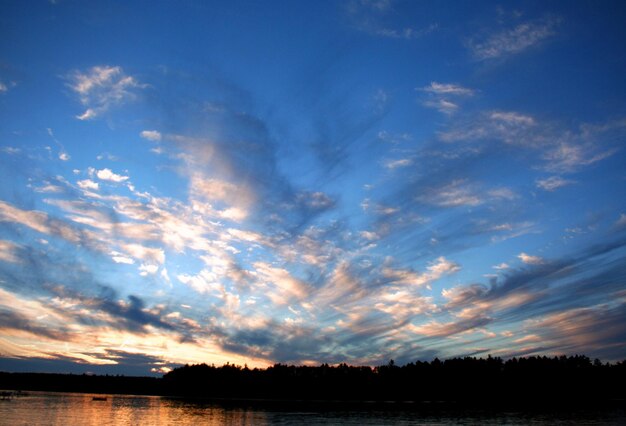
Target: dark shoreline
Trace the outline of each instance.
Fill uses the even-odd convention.
[[[578,407],[593,408],[616,408],[626,406],[626,363],[603,364],[583,356],[568,357],[532,357],[503,361],[497,358],[460,358],[443,361],[419,362],[398,366],[393,363],[373,368],[345,365],[331,366],[324,364],[318,367],[277,365],[264,369],[252,369],[229,364],[219,367],[204,364],[180,367],[161,377],[146,377],[41,373],[12,373],[0,372],[0,389],[12,389],[24,391],[72,392],[96,394],[162,396],[173,400],[200,403],[308,406],[347,406],[424,409],[445,407],[445,409],[475,407],[503,409],[524,407],[569,409]]]

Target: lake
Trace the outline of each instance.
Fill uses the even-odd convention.
[[[541,425],[576,424],[626,424],[626,415],[623,409],[560,411],[545,410],[528,412],[514,411],[495,411],[464,409],[444,410],[435,406],[416,409],[402,404],[375,405],[361,404],[349,408],[344,404],[291,404],[239,402],[212,402],[152,396],[103,395],[68,393],[29,392],[25,395],[14,397],[10,400],[0,400],[0,424],[13,426],[24,425],[91,425],[95,426],[116,425],[220,425],[226,424],[249,425],[383,425],[387,424],[408,425],[506,425],[534,424]],[[106,400],[94,400],[94,397],[106,398]]]

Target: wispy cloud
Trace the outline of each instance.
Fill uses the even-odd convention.
[[[570,185],[576,183],[575,181],[571,180],[565,179],[559,176],[551,176],[544,179],[538,179],[536,182],[536,186],[544,190],[552,192],[559,188]]]
[[[120,66],[104,66],[95,66],[85,72],[76,71],[70,74],[67,78],[69,87],[78,95],[80,101],[87,109],[82,113],[76,117],[81,120],[87,120],[92,119],[100,115],[109,110],[113,106],[119,105],[136,98],[136,90],[147,86],[138,82],[134,77],[126,75]]]
[[[388,24],[385,16],[394,10],[394,1],[388,0],[351,0],[346,3],[346,11],[354,27],[359,30],[374,36],[385,38],[411,40],[421,38],[437,30],[439,26],[436,22],[420,27],[400,27]]]
[[[442,207],[477,206],[487,202],[491,202],[499,200],[512,200],[516,197],[515,193],[508,188],[494,188],[486,190],[481,190],[478,186],[463,179],[457,179],[445,185],[428,189],[425,194],[418,197],[419,200]]]
[[[577,129],[570,129],[556,123],[543,122],[530,115],[512,111],[491,111],[480,113],[458,121],[447,129],[439,133],[439,139],[446,142],[455,142],[462,141],[479,143],[494,140],[510,145],[538,152],[544,170],[554,173],[572,173],[610,157],[619,151],[617,146],[608,146],[604,140],[611,141],[607,136],[623,134],[623,125],[621,121],[613,121],[600,125],[581,124]]]
[[[143,130],[140,134],[141,137],[148,140],[153,141],[159,141],[163,138],[160,132],[156,130]]]
[[[398,168],[406,167],[411,165],[414,161],[412,159],[404,158],[406,159],[388,160],[384,162],[384,167],[391,170]]]
[[[518,25],[513,28],[504,30],[484,37],[476,37],[470,40],[468,44],[471,51],[474,57],[480,60],[484,60],[493,59],[516,54],[524,51],[534,46],[551,37],[555,34],[559,19],[553,18],[545,18],[537,21],[529,21]]]
[[[541,257],[537,256],[529,255],[523,252],[517,256],[523,263],[533,265],[538,265],[544,263],[544,261]]]
[[[433,82],[424,87],[415,90],[426,93],[428,97],[422,101],[422,104],[427,107],[435,109],[442,113],[450,115],[459,109],[458,101],[454,102],[450,100],[451,96],[456,98],[473,96],[475,91],[457,84]]]
[[[429,85],[422,88],[420,90],[438,95],[456,95],[469,96],[473,95],[475,91],[457,84],[445,83],[440,83],[433,81]]]
[[[19,263],[20,261],[17,251],[19,247],[18,245],[10,241],[4,240],[0,240],[0,261],[12,263]]]

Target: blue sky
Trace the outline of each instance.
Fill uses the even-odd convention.
[[[234,363],[263,366],[277,362],[374,364],[456,356],[585,354],[610,361],[626,358],[626,80],[626,9],[621,2],[420,2],[350,0],[314,2],[86,2],[58,1],[0,2],[0,292],[0,369],[155,374],[185,363]]]

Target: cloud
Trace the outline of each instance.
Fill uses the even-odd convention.
[[[370,33],[370,34],[386,38],[401,39],[409,40],[421,38],[437,30],[439,25],[435,23],[429,25],[422,28],[415,28],[407,27],[399,29],[391,28],[373,28],[370,30],[365,30]]]
[[[380,275],[394,285],[403,285],[426,286],[442,277],[442,276],[452,274],[457,272],[461,269],[459,265],[454,262],[447,260],[443,255],[427,266],[427,272],[423,274],[419,274],[411,270],[394,269],[387,266],[383,267]]]
[[[425,194],[417,197],[418,200],[441,207],[454,207],[467,206],[471,207],[478,206],[487,202],[492,202],[500,200],[511,200],[516,198],[516,194],[509,188],[494,188],[484,191],[480,191],[478,186],[469,182],[464,179],[456,179],[449,183],[438,187],[433,187],[423,191]]]
[[[266,288],[266,294],[274,304],[283,305],[295,299],[303,299],[309,292],[307,285],[303,282],[292,276],[290,272],[283,268],[278,268],[264,262],[256,262],[254,266],[261,282],[262,287]]]
[[[153,141],[159,141],[163,138],[160,132],[155,130],[145,130],[140,133],[141,137],[148,140]]]
[[[387,25],[385,17],[389,12],[393,10],[393,2],[386,0],[378,0],[374,1],[362,0],[351,0],[346,3],[346,11],[349,18],[351,19],[353,27],[358,30],[369,34],[373,36],[385,38],[411,40],[423,37],[437,30],[439,26],[435,23],[418,28],[412,27],[399,27]]]
[[[149,262],[153,262],[159,264],[163,264],[165,261],[165,253],[163,249],[159,248],[146,247],[142,245],[135,243],[120,243],[120,247],[121,247],[131,256],[137,259],[140,259]],[[149,270],[150,268],[146,269]]]
[[[528,254],[522,252],[517,256],[523,263],[533,265],[538,265],[544,263],[543,259],[541,257],[537,256],[528,255]]]
[[[78,242],[82,240],[84,236],[80,232],[64,223],[49,218],[47,214],[39,211],[29,211],[23,210],[3,201],[0,201],[0,221],[15,223],[21,224],[41,233],[58,236],[71,242]]]
[[[122,253],[115,251],[111,251],[110,255],[111,255],[112,260],[116,263],[129,264],[133,264],[136,262],[131,258],[126,256]]]
[[[566,141],[564,141],[552,147],[544,153],[543,158],[547,163],[546,170],[554,172],[564,173],[573,172],[581,167],[590,165],[605,159],[613,155],[618,149],[609,149],[598,152],[596,147],[592,144],[588,143],[581,143],[577,144]]]
[[[459,105],[445,99],[436,99],[438,100],[433,100],[423,101],[423,105],[427,106],[427,107],[435,109],[442,113],[447,114],[451,114],[457,111],[459,107]]]
[[[509,112],[495,111],[490,114],[490,118],[495,121],[497,121],[511,125],[528,126],[532,126],[536,124],[534,118],[530,116],[521,114],[516,112]]]
[[[4,93],[8,91],[8,87],[4,83],[0,81],[0,93]]]
[[[119,183],[127,181],[129,178],[128,176],[120,175],[114,173],[109,169],[107,168],[96,171],[96,175],[99,179],[112,182]]]
[[[96,192],[99,188],[99,184],[89,179],[84,179],[86,180],[81,180],[77,181],[77,184],[79,188],[87,190],[96,190]]]
[[[455,122],[444,131],[439,132],[438,137],[442,142],[462,142],[473,143],[475,149],[467,151],[474,154],[488,149],[485,143],[493,141],[499,141],[505,144],[522,149],[527,149],[531,153],[536,153],[537,160],[541,162],[541,168],[549,172],[561,174],[577,172],[582,168],[599,162],[615,154],[619,149],[615,142],[625,133],[623,120],[611,121],[601,124],[592,125],[585,123],[579,125],[577,129],[570,129],[556,123],[543,122],[530,115],[512,111],[484,111],[477,114],[471,114]]]
[[[18,245],[10,241],[4,240],[0,240],[0,261],[12,263],[21,263],[20,259],[18,256],[17,251],[19,247]]]
[[[450,97],[468,97],[474,95],[474,90],[455,84],[445,83],[439,83],[433,81],[427,86],[415,89],[424,92],[429,96],[422,102],[424,106],[435,109],[442,113],[450,115],[459,109],[459,104],[449,100]]]
[[[406,167],[411,165],[414,162],[410,159],[400,159],[396,160],[388,160],[384,162],[384,167],[391,170],[398,168]]]
[[[15,147],[5,146],[7,147],[0,147],[0,151],[10,155],[15,155],[20,153],[22,149]]]
[[[58,158],[62,161],[66,161],[70,160],[71,157],[70,156],[67,152],[60,152]]]
[[[544,190],[551,192],[559,188],[570,185],[577,182],[572,180],[568,180],[563,178],[559,176],[552,176],[545,179],[540,179],[536,181],[536,186]]]
[[[410,133],[393,134],[383,130],[384,131],[379,131],[377,135],[378,139],[382,141],[396,144],[402,142],[409,141],[413,138]]]
[[[42,338],[58,340],[64,340],[69,338],[68,333],[64,330],[56,330],[53,328],[46,325],[41,325],[34,321],[18,313],[2,309],[0,312],[0,328],[5,334],[7,329],[12,330],[29,333],[39,338]]]
[[[619,219],[616,221],[615,225],[618,227],[623,228],[621,227],[626,227],[626,214],[622,213],[621,213]]]
[[[146,86],[141,84],[133,77],[125,75],[121,67],[117,66],[108,66],[96,66],[83,73],[78,71],[71,73],[67,78],[69,87],[78,95],[80,102],[87,108],[84,112],[76,117],[80,120],[87,120],[92,119],[108,111],[111,107],[120,105],[136,98],[135,90]]]
[[[471,96],[475,93],[474,90],[455,84],[445,83],[439,83],[433,81],[429,85],[424,87],[418,90],[438,95],[452,95],[467,96]]]
[[[486,60],[499,58],[520,53],[532,47],[537,45],[555,34],[556,27],[559,22],[558,19],[546,18],[541,20],[525,22],[509,29],[493,34],[481,39],[472,39],[468,44],[473,56],[479,60]]]

